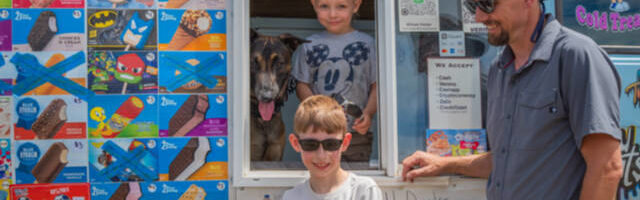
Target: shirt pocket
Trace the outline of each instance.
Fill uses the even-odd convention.
[[[539,150],[544,149],[558,138],[558,127],[563,125],[561,118],[565,117],[557,89],[551,89],[547,91],[523,92],[519,94],[518,102],[512,129],[512,138],[516,140],[514,148],[520,150]]]

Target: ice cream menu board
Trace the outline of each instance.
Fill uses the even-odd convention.
[[[428,61],[428,83],[429,127],[432,129],[477,129],[482,128],[480,74],[480,69],[479,60],[475,59],[450,59],[430,58]]]
[[[0,200],[4,200],[12,195],[17,198],[90,199],[228,199],[228,135],[227,62],[227,0],[0,0],[0,184]],[[61,191],[81,187],[71,192]]]

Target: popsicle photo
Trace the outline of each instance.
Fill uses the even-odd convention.
[[[158,74],[156,52],[150,51],[122,52],[124,51],[91,51],[88,56],[89,66],[88,74],[89,88],[93,91],[99,94],[123,94],[146,93],[156,93],[158,90],[157,78]]]
[[[19,95],[66,95],[87,96],[89,91],[86,88],[86,60],[84,52],[55,51],[47,51],[45,52],[27,52],[23,53],[17,52],[9,52],[4,54],[8,62],[2,67],[0,67],[0,79],[8,79],[13,81],[12,93]]]
[[[158,108],[157,97],[153,95],[96,95],[89,101],[89,138],[103,138],[154,137],[158,137],[158,127],[157,122]]]
[[[153,181],[158,180],[157,164],[159,145],[156,139],[148,138],[139,138],[135,139],[89,139],[89,166],[90,182],[98,182],[102,183],[109,182],[124,182]],[[127,196],[125,195],[117,195],[120,196]],[[158,199],[165,199],[163,198],[155,198]]]
[[[227,87],[226,53],[222,52],[160,52],[159,54],[161,67],[159,84],[161,93],[225,93]]]
[[[172,51],[181,50],[200,51],[222,51],[226,50],[226,23],[224,10],[160,10],[161,17],[159,23],[160,34],[159,38],[160,42],[159,46],[159,50]]]
[[[156,50],[157,45],[156,34],[156,10],[96,10],[90,9],[87,16],[88,32],[88,46],[89,50],[117,50],[121,51],[134,50]]]

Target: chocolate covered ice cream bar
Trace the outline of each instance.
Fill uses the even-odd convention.
[[[129,185],[128,183],[121,183],[114,193],[113,194],[109,199],[110,200],[125,200],[130,190]]]
[[[50,183],[54,181],[58,175],[67,164],[68,162],[67,158],[68,150],[66,146],[61,142],[57,142],[52,144],[47,151],[42,157],[32,170],[31,173],[35,178],[37,183]]]
[[[32,125],[32,129],[35,134],[37,139],[49,139],[54,137],[56,133],[60,130],[67,120],[67,116],[66,111],[67,104],[63,100],[58,98],[53,100],[45,109],[36,120]]]
[[[203,166],[206,161],[207,154],[211,151],[209,140],[203,136],[198,138],[191,138],[170,164],[169,169],[169,180],[186,180],[194,173]]]
[[[121,183],[114,193],[109,199],[110,200],[138,200],[142,195],[139,185],[139,183],[135,182],[131,182],[127,183]]]
[[[171,136],[184,136],[192,130],[202,122],[205,118],[209,105],[208,96],[203,94],[198,95],[191,95],[181,106],[171,118],[169,122],[169,130],[168,134]]]
[[[54,35],[58,32],[58,28],[56,16],[52,11],[45,11],[41,12],[34,25],[31,29],[28,35],[28,42],[33,52],[34,51],[39,51],[43,50],[46,46],[52,39]]]

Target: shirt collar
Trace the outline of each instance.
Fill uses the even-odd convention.
[[[546,17],[547,21],[540,36],[533,49],[530,56],[529,61],[521,70],[528,67],[530,62],[537,61],[542,61],[546,62],[549,61],[553,52],[554,43],[556,42],[559,31],[560,33],[561,26],[559,22],[550,14],[546,14],[545,19]],[[498,58],[500,59],[494,67],[503,68],[507,67],[514,58],[513,52],[510,46],[506,45],[504,49]]]

